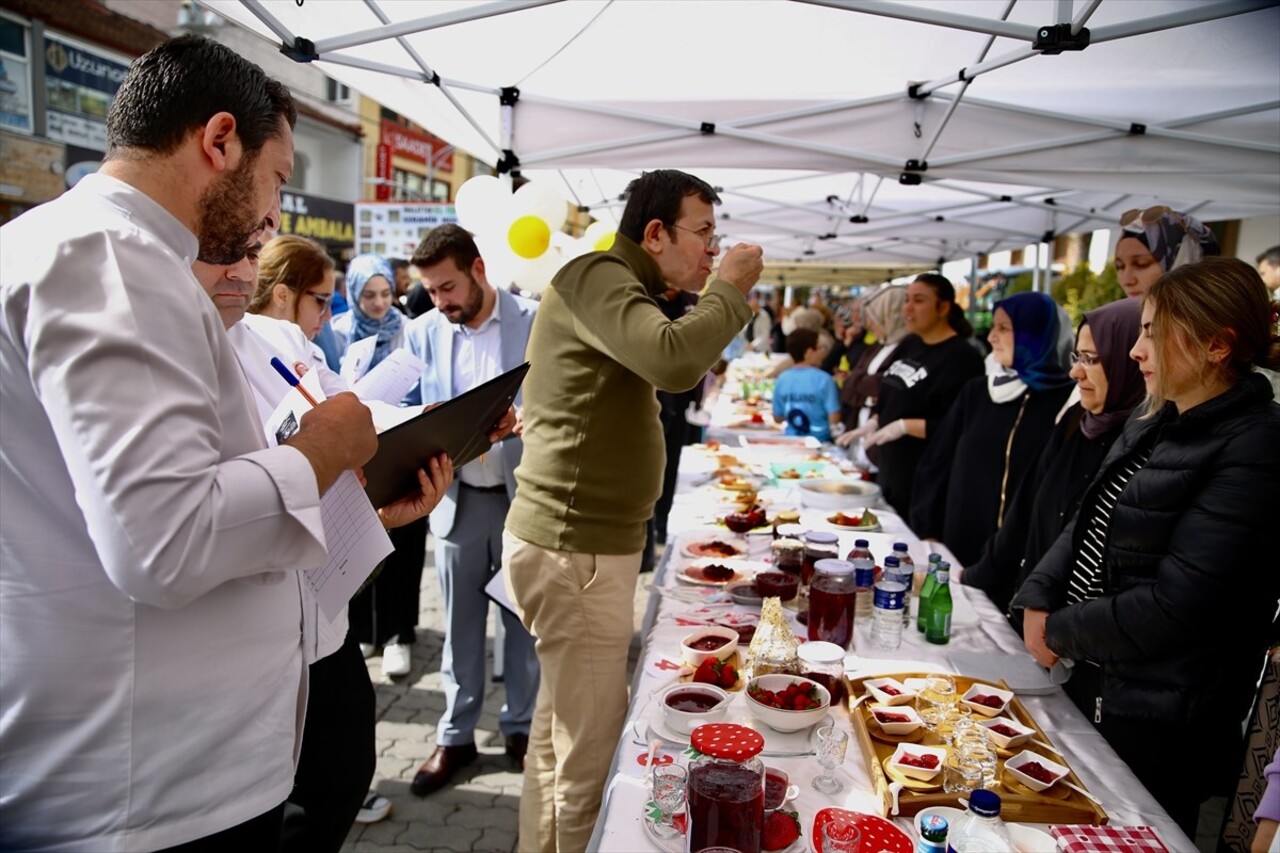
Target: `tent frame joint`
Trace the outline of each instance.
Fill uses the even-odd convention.
[[[520,160],[511,149],[503,149],[502,155],[496,165],[496,169],[499,175],[510,173],[514,177],[520,177]]]
[[[501,106],[514,106],[520,99],[520,91],[518,87],[512,86],[502,87],[499,91],[499,100]]]
[[[313,41],[300,36],[295,36],[292,42],[282,41],[279,52],[297,63],[309,63],[319,59],[319,54],[316,49]]]
[[[912,158],[906,161],[903,168],[908,172],[924,172],[928,170],[928,164],[927,160],[920,160]]]
[[[707,122],[705,121],[700,123],[699,131],[701,135],[708,136],[715,135],[716,131],[716,124],[713,122]]]
[[[909,84],[907,90],[907,94],[910,99],[917,100],[922,100],[928,97],[932,93],[928,92],[921,93],[921,88],[927,84],[923,82],[918,82]]]
[[[1129,135],[1136,136],[1146,135],[1147,131],[1147,125],[1142,123],[1131,123],[1128,132]]]
[[[1056,55],[1066,51],[1082,51],[1090,45],[1090,30],[1086,27],[1080,27],[1078,31],[1073,32],[1073,25],[1068,22],[1046,25],[1038,28],[1032,46],[1033,50],[1045,55]]]

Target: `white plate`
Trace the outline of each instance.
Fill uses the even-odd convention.
[[[814,753],[813,734],[817,727],[833,723],[835,718],[829,713],[811,727],[792,733],[777,732],[754,717],[745,709],[737,693],[723,722],[741,724],[757,731],[764,737],[765,743],[760,755],[778,757],[810,755]],[[636,744],[645,745],[655,737],[682,746],[690,745],[690,735],[678,733],[667,726],[659,702],[651,702],[649,711],[638,716],[633,727]]]
[[[1058,849],[1056,840],[1048,832],[1023,824],[1009,823],[1005,825],[1008,831],[1016,853],[1053,853]]]
[[[739,559],[698,558],[678,571],[676,575],[678,580],[691,584],[722,587],[732,583],[751,580],[757,573],[769,570],[769,565],[763,562]],[[722,565],[733,570],[735,575],[724,581],[710,580],[700,575],[699,570],[707,565]]]
[[[721,561],[744,558],[747,552],[745,541],[736,534],[728,533],[716,536],[705,536],[696,538],[681,544],[681,554],[686,557],[701,559]],[[732,546],[738,550],[738,554],[722,556],[697,553],[689,549],[695,546],[708,544],[712,542],[719,542]]]

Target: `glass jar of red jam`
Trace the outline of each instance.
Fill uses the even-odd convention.
[[[712,847],[727,847],[745,853],[759,853],[762,849],[765,791],[765,766],[758,756],[764,745],[763,736],[748,727],[730,723],[713,723],[700,726],[691,733],[691,745],[701,754],[690,764],[687,788],[687,849],[697,851]]]

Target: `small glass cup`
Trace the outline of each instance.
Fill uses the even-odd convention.
[[[849,740],[849,733],[831,724],[819,728],[816,733],[818,743],[817,756],[818,762],[826,771],[812,780],[813,789],[828,794],[840,793],[844,788],[844,784],[835,776],[835,769],[843,764]]]
[[[925,703],[925,707],[948,707],[955,706],[959,700],[955,681],[952,676],[941,673],[934,673],[926,676],[924,688],[919,695],[920,700]]]
[[[821,849],[826,853],[861,853],[861,834],[857,825],[849,821],[841,820],[832,820],[822,825],[823,845]]]
[[[685,802],[688,775],[685,766],[673,764],[655,765],[652,769],[652,785],[654,801],[661,812],[661,821],[655,825],[655,834],[665,838],[673,838],[683,834],[673,823],[672,816],[682,808]]]

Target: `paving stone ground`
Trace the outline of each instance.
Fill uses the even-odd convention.
[[[434,561],[434,541],[429,539],[420,597],[421,610],[409,677],[391,680],[382,675],[380,656],[367,661],[377,697],[377,767],[372,787],[394,803],[390,818],[376,824],[353,826],[342,849],[343,853],[417,853],[421,851],[471,851],[490,853],[515,851],[521,774],[505,754],[496,719],[504,697],[502,684],[490,681],[476,741],[481,755],[476,763],[459,771],[451,785],[424,798],[413,797],[408,787],[418,767],[435,748],[436,725],[446,706],[441,686],[440,665],[443,637],[443,610]],[[638,630],[649,594],[644,589],[652,575],[641,575],[635,599],[635,625]],[[633,667],[639,649],[638,635],[633,641],[629,667]],[[491,618],[487,638],[491,673],[493,631]]]

